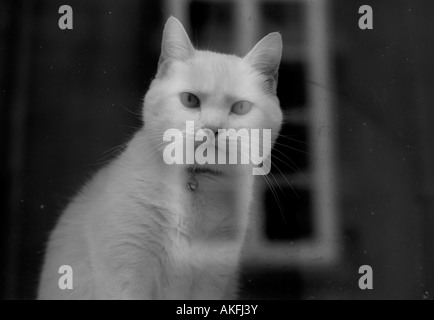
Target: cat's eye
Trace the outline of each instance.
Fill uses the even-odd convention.
[[[182,92],[180,98],[183,105],[188,108],[196,108],[200,107],[200,101],[198,97],[193,94],[188,92],[184,92],[183,94]]]
[[[248,101],[244,100],[243,101],[239,101],[233,104],[232,109],[231,108],[232,113],[239,115],[243,115],[248,113],[251,109],[252,107],[252,103]]]

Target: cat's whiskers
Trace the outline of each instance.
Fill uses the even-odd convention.
[[[309,152],[307,151],[296,148],[283,143],[281,143],[276,141],[275,144],[276,145],[282,146],[289,149],[299,152],[304,154],[309,155]]]
[[[268,175],[262,175],[262,176],[266,182],[272,194],[275,199],[278,206],[283,219],[286,224],[286,220],[284,216],[282,208],[280,204],[280,200],[277,194],[276,186],[283,192],[282,186],[277,179],[274,174],[270,172]],[[280,174],[288,185],[293,191],[298,198],[299,196],[296,191],[292,185],[287,179],[285,174],[280,170],[278,166],[277,166],[271,162],[271,166],[272,165],[278,170]],[[281,160],[281,159],[273,155],[270,155],[283,163],[286,163]],[[266,176],[270,175],[274,180],[273,184],[270,179]]]
[[[286,225],[286,220],[284,216],[282,208],[280,204],[280,200],[277,194],[277,192],[275,188],[275,186],[272,182],[267,176],[268,175],[261,175],[264,179],[268,187],[272,193],[273,197],[274,197],[279,208],[280,213]],[[274,180],[276,185],[280,188],[282,187],[278,184],[277,180],[271,172],[269,173],[273,178]],[[246,174],[250,174],[246,171],[248,170],[244,167]]]
[[[307,179],[303,172],[297,166],[294,161],[285,154],[277,149],[272,150],[276,152],[277,152],[291,163],[292,164],[289,164],[281,159],[280,160],[279,156],[272,153],[271,155],[273,160],[274,159],[275,159],[279,161],[283,164],[287,166],[292,170],[293,170],[298,174],[304,178]]]
[[[104,165],[110,162],[111,162],[112,158],[113,155],[117,154],[115,157],[119,156],[126,148],[130,146],[132,147],[136,145],[137,143],[141,143],[141,139],[147,141],[151,140],[148,138],[152,137],[152,134],[148,136],[138,137],[134,138],[136,139],[131,140],[131,138],[128,138],[120,144],[114,147],[112,147],[104,151],[104,155],[95,162],[94,165]],[[158,134],[154,135],[159,138],[162,135]]]

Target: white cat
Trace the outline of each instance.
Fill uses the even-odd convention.
[[[145,97],[143,111],[144,127],[137,132],[123,153],[96,175],[74,199],[64,212],[50,238],[41,277],[38,295],[38,299],[230,299],[236,297],[239,256],[247,228],[254,180],[249,165],[166,165],[162,156],[165,143],[162,138],[166,129],[174,128],[183,129],[187,120],[194,120],[196,128],[223,129],[271,129],[273,143],[278,133],[283,119],[276,93],[277,75],[281,57],[282,43],[280,34],[272,33],[263,38],[244,58],[194,49],[181,23],[171,16],[165,26],[157,75]],[[60,290],[59,285],[59,268],[63,265],[70,265],[73,271],[73,289]]]

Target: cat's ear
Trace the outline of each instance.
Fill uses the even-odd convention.
[[[162,42],[160,59],[158,65],[158,75],[163,76],[168,67],[168,65],[171,61],[178,60],[183,61],[191,57],[194,53],[194,48],[181,22],[177,19],[171,16],[167,21],[164,28]]]
[[[278,75],[278,71],[281,59],[282,53],[282,38],[279,32],[275,32],[269,34],[257,43],[254,47],[244,58],[250,65],[258,71],[263,74],[267,77],[267,83],[270,90],[275,93],[277,87]]]

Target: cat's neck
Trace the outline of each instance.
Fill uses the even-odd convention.
[[[160,185],[164,185],[171,189],[171,186],[188,194],[201,194],[205,192],[217,192],[220,190],[228,190],[232,189],[236,186],[243,185],[248,188],[252,185],[253,181],[252,168],[250,165],[217,165],[214,167],[220,173],[204,172],[192,169],[190,166],[183,164],[166,164],[163,159],[161,143],[144,139],[146,132],[140,132],[132,139],[123,157],[123,166],[132,170],[142,181],[146,181],[155,186]]]

